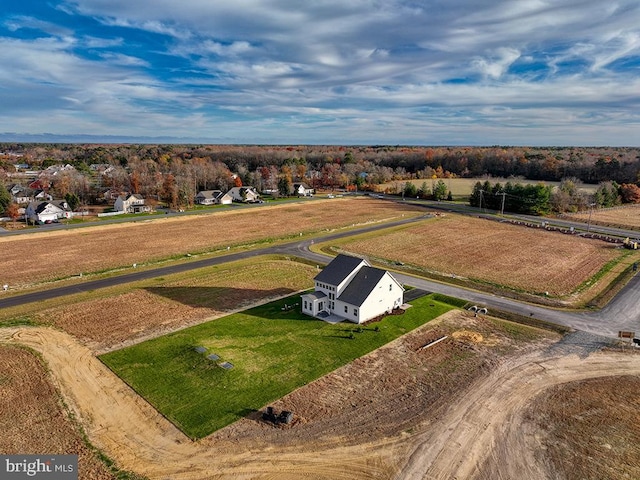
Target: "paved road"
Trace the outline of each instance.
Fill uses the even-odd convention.
[[[260,249],[235,253],[217,257],[188,261],[179,264],[151,269],[141,269],[126,274],[94,280],[88,280],[77,284],[59,287],[51,289],[1,298],[2,292],[0,292],[0,308],[6,308],[94,290],[173,274],[210,266],[218,265],[242,259],[269,254],[280,254],[301,256],[312,259],[323,265],[331,259],[327,256],[314,254],[304,247],[312,241],[307,242],[293,242]],[[427,216],[413,217],[385,224],[378,224],[371,226],[324,236],[316,241],[325,241],[373,231],[414,222],[424,219]]]
[[[398,273],[394,273],[398,280],[407,285],[463,299],[484,307],[508,311],[569,327],[579,330],[609,337],[616,337],[619,330],[640,331],[640,276],[636,275],[614,299],[602,310],[590,312],[567,311],[542,307],[490,294],[475,291]],[[278,245],[261,249],[231,254],[212,258],[190,261],[175,265],[148,270],[141,270],[119,276],[87,281],[82,283],[0,299],[0,308],[10,307],[82,292],[158,277],[266,254],[280,254],[303,257],[323,265],[330,261],[330,257],[309,251],[309,247],[314,241],[318,243],[417,221],[424,217],[406,219],[388,224],[372,226],[325,236],[315,239]]]

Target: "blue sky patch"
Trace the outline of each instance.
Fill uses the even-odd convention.
[[[274,2],[204,2],[197,0],[166,2],[83,0],[4,0],[0,6],[0,132],[112,136],[185,138],[195,142],[268,143],[538,145],[560,142],[565,145],[637,145],[640,112],[640,4],[635,0],[617,0],[615,9],[608,2],[556,0],[551,7],[543,2],[439,2],[435,5],[398,0],[346,3],[342,0],[326,0],[320,5],[290,0]]]

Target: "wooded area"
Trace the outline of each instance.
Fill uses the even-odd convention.
[[[224,190],[239,185],[253,186],[259,191],[287,194],[294,182],[303,182],[315,189],[332,189],[365,190],[389,181],[415,179],[496,177],[513,178],[514,185],[519,178],[550,181],[570,180],[573,186],[584,183],[616,182],[620,201],[633,201],[640,176],[640,148],[578,147],[443,147],[349,146],[180,145],[0,144],[0,183],[7,185],[15,183],[17,172],[38,171],[38,185],[60,199],[72,194],[77,196],[81,204],[94,203],[102,199],[103,192],[107,189],[141,194],[150,198],[172,198],[177,204],[189,205],[198,191],[210,189]],[[567,189],[551,203],[554,209],[581,209],[593,202],[589,199],[576,199],[567,183]],[[48,175],[45,169],[58,165],[69,165],[74,167]],[[488,207],[502,198],[492,198],[496,193],[491,186],[492,195],[485,198]],[[445,199],[446,192],[423,192]],[[508,195],[529,195],[530,192],[519,191]]]

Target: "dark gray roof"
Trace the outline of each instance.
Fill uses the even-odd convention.
[[[340,254],[332,260],[314,279],[316,281],[337,286],[354,271],[354,270],[363,260],[363,259],[342,254]]]
[[[360,307],[387,271],[373,267],[363,266],[338,298],[341,301],[356,306]]]
[[[316,300],[321,299],[327,297],[327,295],[323,292],[319,291],[315,291],[304,295],[306,297],[310,297],[308,298]]]

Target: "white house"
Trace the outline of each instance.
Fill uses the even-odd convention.
[[[404,287],[387,271],[373,267],[364,259],[341,254],[334,259],[314,278],[315,288],[314,292],[302,295],[301,300],[303,313],[317,318],[324,319],[335,317],[355,323],[362,323],[401,306],[403,302]]]
[[[25,217],[30,221],[36,223],[45,223],[56,222],[60,219],[65,218],[71,218],[72,215],[65,200],[60,201],[30,202],[25,211]]]
[[[293,195],[302,196],[313,196],[314,190],[303,183],[294,183],[293,186]]]
[[[36,189],[33,193],[33,197],[32,197],[34,201],[52,201],[53,197],[44,190],[40,189]]]
[[[137,213],[146,212],[150,211],[150,207],[145,204],[145,198],[138,194],[131,194],[125,197],[119,195],[114,204],[114,210],[123,212],[128,213]]]
[[[234,187],[227,192],[232,198],[235,202],[255,203],[260,201],[260,196],[254,187],[248,186],[244,186],[240,187]]]
[[[32,194],[32,190],[15,184],[10,187],[9,192],[11,195],[14,202],[18,204],[28,204],[31,200]]]
[[[231,204],[233,201],[233,197],[228,193],[224,193],[219,190],[206,190],[204,191],[200,191],[195,197],[195,203],[202,205]]]

